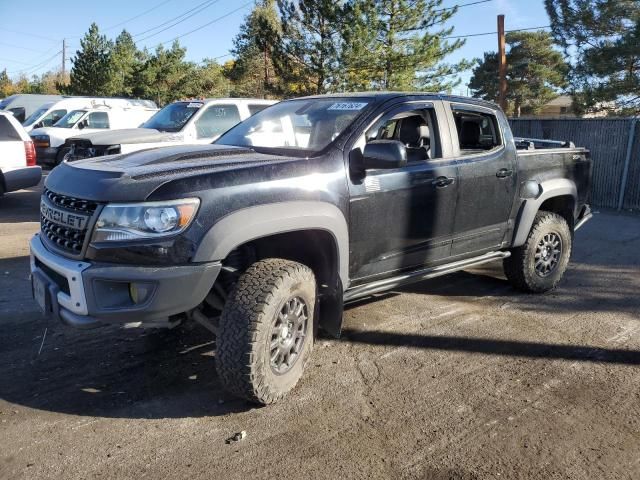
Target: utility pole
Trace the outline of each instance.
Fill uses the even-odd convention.
[[[61,70],[62,76],[62,80],[63,84],[65,82],[66,64],[66,39],[63,38],[62,45],[62,66]]]
[[[506,111],[507,105],[506,97],[507,91],[506,73],[507,69],[506,52],[505,30],[504,23],[505,15],[498,15],[497,19],[498,29],[498,48],[499,70],[499,87],[498,102],[503,111]]]

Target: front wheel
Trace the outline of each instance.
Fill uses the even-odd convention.
[[[217,338],[216,369],[224,387],[232,393],[255,403],[264,404],[274,403],[286,395],[296,384],[302,375],[304,366],[310,355],[313,347],[314,317],[316,298],[316,282],[313,272],[303,264],[281,259],[265,259],[255,263],[240,277],[227,301],[221,317]]]
[[[542,293],[555,288],[563,276],[569,263],[572,247],[572,236],[571,231],[565,219],[556,213],[540,211],[536,216],[527,240],[522,246],[512,249],[511,256],[505,259],[503,263],[505,275],[513,286],[523,291],[534,293]]]

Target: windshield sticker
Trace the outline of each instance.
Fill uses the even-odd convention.
[[[203,103],[201,102],[190,102],[187,106],[187,108],[199,108],[203,106]]]
[[[368,103],[346,102],[339,103],[335,103],[326,110],[333,110],[352,111],[356,111],[360,110],[365,107]]]

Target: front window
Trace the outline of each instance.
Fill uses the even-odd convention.
[[[238,109],[235,105],[210,105],[195,122],[197,138],[208,138],[212,139],[217,136],[225,132],[241,121],[240,115]]]
[[[303,99],[281,102],[258,113],[236,126],[220,137],[215,143],[261,149],[286,150],[294,155],[305,156],[312,155],[325,149],[346,129],[365,108],[372,99],[366,98],[325,98],[323,99]]]
[[[148,120],[142,124],[142,128],[155,129],[164,132],[176,132],[180,131],[193,115],[203,106],[203,102],[177,102],[166,106],[155,114]]]
[[[73,128],[81,119],[86,113],[86,110],[73,110],[60,119],[54,126],[60,128]]]
[[[53,125],[61,119],[68,112],[62,108],[61,110],[54,110],[49,113],[41,119],[38,123],[41,123],[43,127],[48,127]],[[39,119],[43,114],[47,112],[48,108],[43,108],[38,110],[28,117],[23,124],[25,126],[31,125]]]

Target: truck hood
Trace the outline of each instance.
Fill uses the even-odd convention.
[[[121,202],[144,201],[159,187],[174,180],[182,180],[188,177],[227,172],[234,173],[240,170],[262,166],[270,166],[276,163],[301,161],[301,159],[275,155],[261,154],[247,148],[219,145],[181,145],[179,146],[147,149],[128,154],[114,155],[80,160],[70,163],[65,162],[53,169],[46,179],[45,186],[57,193],[74,197],[102,202]]]
[[[103,131],[81,135],[75,135],[69,140],[89,140],[95,146],[106,146],[122,144],[135,144],[150,143],[173,142],[183,140],[183,132],[162,132],[154,129],[142,128],[132,128],[130,129],[123,129]]]

